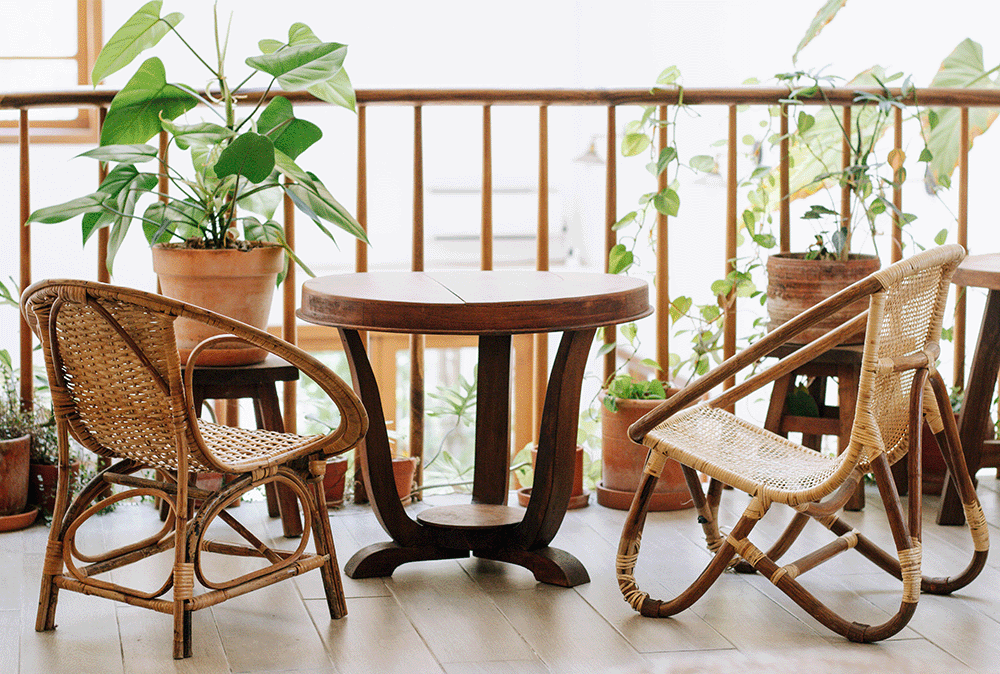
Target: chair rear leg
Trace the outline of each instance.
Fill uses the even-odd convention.
[[[347,615],[347,605],[326,504],[322,481],[326,468],[325,456],[321,461],[310,461],[310,470],[314,473],[310,482],[312,501],[308,506],[313,512],[315,544],[317,555],[328,555],[328,560],[320,567],[327,603],[331,618],[338,619]]]

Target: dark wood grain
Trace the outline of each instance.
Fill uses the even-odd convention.
[[[351,578],[385,576],[405,562],[453,557],[472,552],[478,556],[525,566],[541,581],[569,587],[590,580],[582,564],[571,555],[548,546],[562,523],[571,493],[581,385],[596,327],[635,320],[651,313],[646,282],[617,275],[528,271],[359,272],[307,280],[298,316],[309,322],[338,327],[348,356],[354,386],[369,413],[370,424],[361,455],[366,470],[364,480],[377,519],[393,541],[360,549],[345,566]],[[390,452],[378,388],[358,330],[418,334],[473,334],[479,336],[475,465],[471,505],[425,510],[413,521],[402,508],[391,477]],[[527,511],[505,507],[509,490],[511,335],[557,331],[563,331],[543,405],[533,488]]]

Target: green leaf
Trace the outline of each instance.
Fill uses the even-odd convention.
[[[646,134],[642,133],[631,132],[626,134],[622,141],[621,152],[623,156],[634,156],[640,154],[649,147],[651,143],[650,139]]]
[[[221,125],[205,122],[190,125],[176,124],[170,120],[162,119],[161,123],[162,127],[173,135],[178,148],[185,150],[193,146],[205,147],[217,144],[235,137],[235,132]]]
[[[925,147],[922,150],[918,158],[918,162],[929,162],[933,159],[933,155],[929,149]]]
[[[621,333],[626,339],[630,343],[634,343],[638,333],[638,329],[636,324],[633,322],[621,326]]]
[[[332,195],[320,181],[297,166],[292,159],[279,151],[275,151],[275,164],[282,174],[296,181],[296,185],[282,186],[299,209],[314,221],[329,238],[333,239],[333,235],[321,225],[320,219],[326,220],[368,244],[367,235],[359,223]]]
[[[950,178],[959,161],[960,145],[961,110],[957,108],[932,109],[922,120],[927,140],[927,148],[933,157],[927,166],[931,177],[939,185],[945,186],[944,176]],[[996,89],[999,85],[988,77],[984,66],[982,46],[970,39],[965,39],[946,57],[931,82],[930,87],[955,87]],[[998,116],[998,109],[973,107],[968,110],[970,149],[975,138],[985,132]],[[936,125],[932,125],[931,112],[938,121]]]
[[[290,46],[275,52],[247,58],[245,63],[252,68],[269,74],[276,78],[281,87],[286,90],[298,90],[327,81],[334,77],[342,67],[347,51],[347,46],[339,43],[321,43]]]
[[[628,269],[633,264],[634,258],[633,253],[627,250],[623,244],[617,244],[611,250],[609,254],[609,266],[608,271],[612,274],[616,274],[621,273]]]
[[[716,295],[728,296],[733,288],[733,283],[728,280],[720,279],[713,282],[710,287],[711,292]]]
[[[676,160],[677,156],[677,152],[675,148],[671,146],[668,146],[660,151],[656,165],[656,175],[658,175],[666,169],[670,162]]]
[[[659,364],[655,359],[646,358],[641,360],[642,364],[655,369],[656,370],[662,370]]]
[[[146,162],[155,159],[157,155],[157,148],[146,144],[135,144],[131,145],[112,145],[100,146],[76,156],[81,157],[88,157],[104,162],[115,162],[126,165]]]
[[[812,417],[820,417],[820,412],[818,406],[806,387],[800,384],[790,391],[788,393],[785,401],[787,412],[795,416]]]
[[[285,43],[278,40],[268,39],[263,39],[258,42],[258,46],[263,54],[270,54],[275,52],[285,46]]]
[[[797,123],[798,133],[804,134],[815,125],[815,117],[803,111],[798,114]]]
[[[637,211],[631,211],[615,223],[612,227],[612,231],[618,231],[632,222],[636,219],[637,215]]]
[[[693,169],[708,173],[716,172],[716,163],[713,157],[706,155],[697,155],[690,159],[689,164]]]
[[[680,69],[676,66],[670,66],[661,71],[656,80],[656,86],[670,86],[675,84],[681,75]]]
[[[946,228],[941,230],[940,230],[934,238],[934,242],[938,245],[944,245],[947,239],[948,233],[948,229]]]
[[[662,192],[656,195],[653,199],[653,204],[658,212],[671,216],[675,216],[679,213],[680,200],[679,195],[673,189],[665,188]]]
[[[133,218],[136,204],[139,197],[155,187],[157,183],[156,175],[148,174],[138,174],[117,196],[117,210],[121,215],[116,215],[109,234],[107,257],[107,268],[110,274],[114,260],[128,230]]]
[[[610,353],[616,349],[616,343],[604,343],[598,350],[597,357],[600,357],[609,353]]]
[[[293,159],[297,158],[303,151],[319,140],[322,136],[322,132],[318,126],[305,120],[299,119],[294,116],[291,102],[287,99],[279,96],[274,98],[260,115],[257,122],[258,132],[270,138],[276,149]]]
[[[174,13],[164,17],[159,16],[162,4],[161,0],[153,0],[142,7],[124,24],[113,35],[104,46],[95,62],[91,75],[92,83],[95,87],[104,78],[122,69],[134,60],[141,52],[154,46],[174,27],[183,19],[183,14]]]
[[[275,147],[271,140],[265,136],[252,132],[246,132],[235,139],[222,151],[214,168],[216,174],[220,179],[230,175],[237,175],[246,177],[251,183],[260,183],[268,178],[275,166]]]
[[[196,106],[198,100],[178,87],[166,83],[163,64],[158,58],[153,57],[144,62],[122,90],[113,98],[102,130],[100,144],[104,146],[122,144],[145,143],[161,130],[161,118],[171,120]]]
[[[57,205],[39,209],[30,214],[27,221],[37,223],[52,224],[64,221],[85,213],[97,213],[102,210],[101,203],[108,198],[106,194],[100,191]]]
[[[307,87],[306,91],[323,101],[346,108],[352,111],[356,111],[356,94],[346,70],[342,68],[330,79]]]
[[[689,297],[685,296],[681,296],[672,300],[669,309],[671,321],[675,322],[687,314],[693,304],[693,300]]]
[[[278,181],[278,172],[274,171],[265,181],[249,191],[242,191],[238,203],[240,207],[269,219],[273,217],[281,202],[282,194]]]

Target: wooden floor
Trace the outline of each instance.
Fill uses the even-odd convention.
[[[951,597],[923,596],[911,625],[893,639],[874,645],[851,644],[821,627],[761,577],[726,574],[696,606],[673,619],[640,618],[622,599],[614,579],[614,555],[624,513],[593,504],[569,513],[554,543],[583,560],[593,581],[572,590],[540,585],[522,568],[470,559],[416,563],[399,568],[391,578],[356,581],[345,578],[349,616],[332,622],[326,611],[318,571],[194,614],[194,658],[172,661],[170,617],[97,598],[61,592],[55,632],[40,634],[33,630],[38,581],[47,527],[0,534],[0,673],[19,673],[290,672],[500,674],[535,674],[547,672],[734,672],[765,667],[772,672],[1000,672],[1000,554],[993,554],[986,570],[973,585]],[[692,580],[708,558],[692,511],[649,515],[637,575],[642,588],[661,598]],[[898,603],[899,585],[852,551],[804,577],[804,582],[832,606],[864,622],[878,621]],[[952,573],[967,562],[967,530],[933,525],[934,498],[928,498],[924,538],[925,570]],[[330,512],[341,565],[361,546],[386,539],[368,508],[354,506]],[[100,517],[88,535],[91,541],[125,540],[137,530],[158,525],[151,506],[139,503]],[[995,546],[1000,539],[1000,488],[992,475],[983,475],[979,489]],[[889,538],[871,491],[867,510],[855,517],[879,541]],[[280,524],[267,518],[259,501],[233,511],[240,519],[261,524],[277,538]],[[819,541],[825,531],[806,528]],[[740,497],[728,493],[729,501],[737,507]]]

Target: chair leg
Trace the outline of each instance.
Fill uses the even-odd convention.
[[[315,544],[317,555],[328,555],[328,560],[320,568],[329,611],[332,619],[338,619],[347,615],[347,605],[328,514],[321,474],[310,479],[311,503],[307,505],[313,512]],[[325,472],[325,457],[319,460],[323,463],[321,470]]]
[[[35,629],[40,632],[53,630],[55,626],[55,615],[58,598],[58,588],[55,583],[55,577],[62,574],[63,569],[61,532],[57,522],[53,522],[50,532],[43,568]]]

